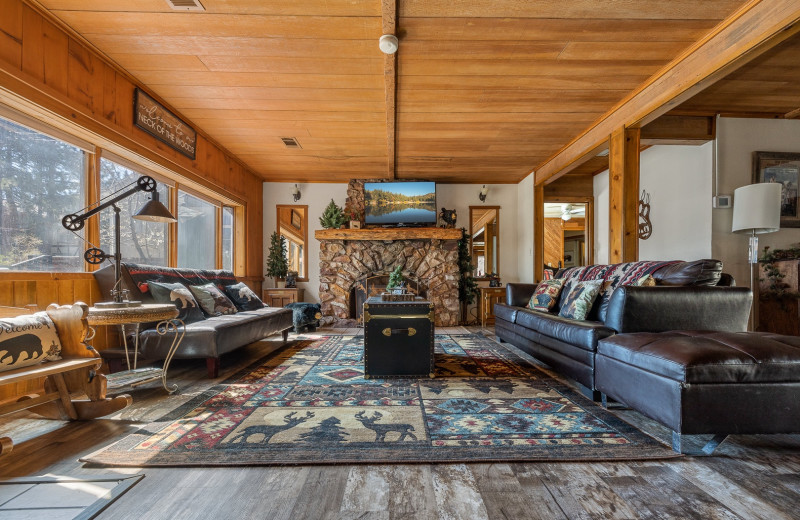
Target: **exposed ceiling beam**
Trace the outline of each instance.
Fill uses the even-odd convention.
[[[662,145],[666,144],[691,145],[699,145],[713,140],[715,135],[715,118],[707,116],[684,116],[664,115],[642,127],[641,132],[641,145]]]
[[[800,118],[800,108],[795,109],[789,112],[784,115],[784,118],[789,119],[795,119]]]
[[[384,75],[387,135],[387,176],[390,180],[395,178],[396,164],[396,104],[397,82],[397,54],[384,54]],[[396,17],[397,9],[396,0],[382,0],[381,4],[382,10],[382,34],[396,35]]]
[[[618,104],[548,160],[536,168],[535,184],[540,184],[559,176],[581,163],[585,156],[608,140],[610,134],[618,128],[644,125],[721,79],[730,72],[755,58],[800,31],[800,3],[795,0],[752,0],[726,19],[705,37],[690,47]]]

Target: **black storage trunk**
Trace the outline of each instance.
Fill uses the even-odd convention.
[[[364,331],[364,368],[365,378],[376,377],[434,377],[434,305],[421,299],[411,302],[396,302],[382,301],[380,297],[370,297],[363,307]]]

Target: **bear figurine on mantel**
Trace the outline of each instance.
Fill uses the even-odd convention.
[[[455,209],[451,210],[446,209],[443,207],[439,215],[439,218],[441,222],[440,227],[450,229],[455,228],[457,218],[457,214]]]

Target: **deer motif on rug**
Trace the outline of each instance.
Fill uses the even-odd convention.
[[[290,429],[306,421],[316,415],[312,412],[307,412],[305,416],[295,416],[296,412],[291,412],[283,418],[285,424],[273,425],[254,425],[248,426],[241,431],[233,438],[228,442],[231,444],[243,442],[250,444],[249,438],[254,435],[261,434],[264,438],[259,442],[266,445],[274,435],[282,431]]]
[[[407,436],[414,440],[418,438],[411,432],[415,430],[412,424],[395,423],[377,424],[378,420],[384,416],[376,410],[371,417],[367,417],[364,410],[360,411],[354,417],[363,424],[367,428],[374,431],[376,435],[375,442],[386,442],[385,438],[388,432],[397,432],[401,435],[396,442],[403,441]]]

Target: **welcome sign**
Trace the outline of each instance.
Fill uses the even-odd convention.
[[[195,130],[143,91],[136,87],[134,103],[134,124],[141,129],[193,160],[195,159],[197,134]]]

